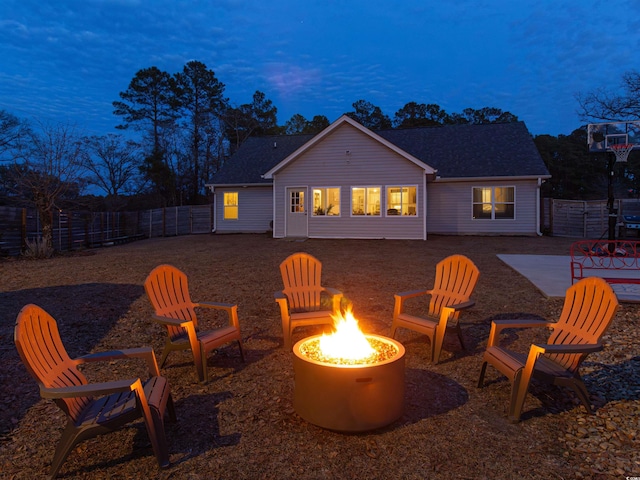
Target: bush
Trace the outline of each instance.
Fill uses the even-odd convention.
[[[40,236],[32,240],[26,239],[26,247],[22,254],[24,256],[28,258],[36,259],[49,258],[53,255],[53,248],[46,243]]]

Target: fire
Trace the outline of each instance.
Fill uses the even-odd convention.
[[[350,305],[344,315],[340,314],[332,316],[335,330],[332,334],[320,336],[319,345],[319,349],[324,357],[328,357],[339,358],[354,361],[362,360],[376,354],[376,350],[371,345],[362,331],[358,328],[358,321],[354,318]]]

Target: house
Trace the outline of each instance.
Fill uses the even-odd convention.
[[[207,185],[213,193],[215,218],[214,231],[218,233],[261,232],[272,230],[274,238],[297,237],[319,238],[392,239],[427,239],[428,234],[467,235],[535,235],[540,233],[540,184],[550,176],[524,123],[464,125],[371,131],[345,115],[316,135],[253,137],[246,140]]]

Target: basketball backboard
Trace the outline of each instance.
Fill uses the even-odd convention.
[[[640,149],[640,121],[621,121],[619,122],[610,122],[589,124],[587,130],[587,141],[590,152],[601,152],[612,151],[612,145],[632,144],[634,149]]]

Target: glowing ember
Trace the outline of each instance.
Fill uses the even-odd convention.
[[[305,357],[311,360],[323,363],[337,365],[367,365],[379,363],[386,361],[394,357],[398,354],[398,349],[391,343],[379,340],[373,337],[364,337],[372,350],[372,354],[366,357],[355,359],[342,357],[326,356],[321,349],[320,345],[322,337],[302,342],[299,348],[301,354]]]

